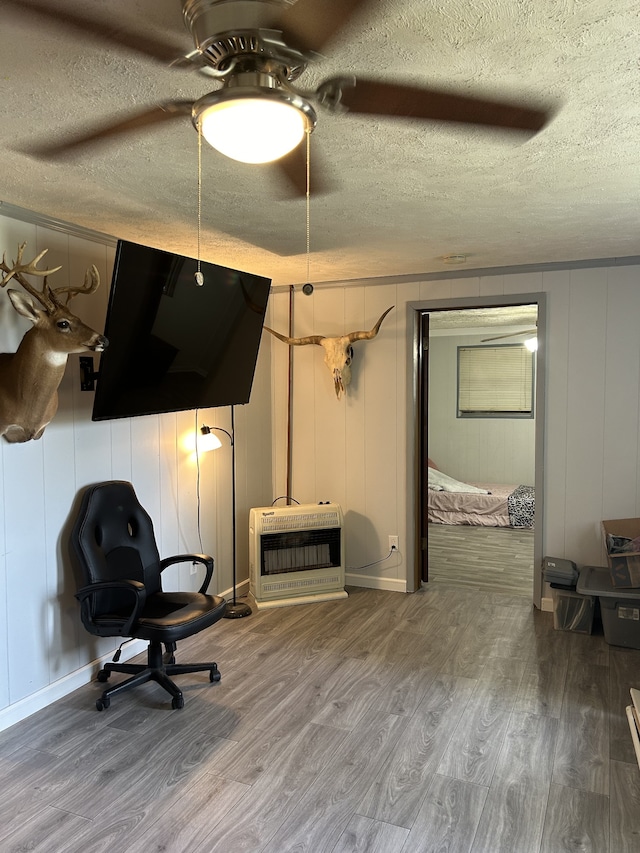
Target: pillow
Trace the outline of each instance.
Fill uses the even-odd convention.
[[[443,473],[429,468],[428,475],[428,484],[429,488],[436,486],[440,486],[441,490],[449,492],[483,494],[491,494],[487,490],[468,484],[456,480]]]

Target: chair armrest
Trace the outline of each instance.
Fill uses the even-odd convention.
[[[213,575],[214,565],[214,561],[211,556],[203,554],[184,554],[165,558],[160,561],[160,571],[162,572],[166,568],[171,565],[182,562],[195,562],[203,564],[206,569],[206,575],[204,581],[199,590],[199,593],[205,594]]]
[[[132,580],[119,580],[117,581],[106,581],[94,583],[80,589],[75,593],[75,597],[79,600],[82,605],[96,593],[102,591],[107,591],[120,590],[131,593],[134,599],[132,610],[126,623],[123,627],[123,635],[127,636],[131,636],[129,631],[136,620],[146,601],[146,590],[144,584],[138,581]]]

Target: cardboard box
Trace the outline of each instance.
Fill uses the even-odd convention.
[[[608,563],[613,586],[619,588],[635,588],[640,587],[640,550],[635,550],[631,552],[620,554],[610,554],[607,545],[609,535],[633,540],[640,537],[640,518],[605,520],[602,524]]]

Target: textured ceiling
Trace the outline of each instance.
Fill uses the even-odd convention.
[[[523,143],[509,134],[434,124],[321,114],[311,140],[311,159],[321,157],[335,184],[334,191],[311,199],[309,278],[313,282],[450,270],[441,257],[455,253],[467,254],[466,268],[640,255],[639,207],[640,185],[640,4],[635,0],[380,0],[366,16],[356,17],[326,52],[325,59],[307,70],[297,84],[309,89],[327,76],[349,73],[450,87],[457,91],[515,98],[521,96],[560,107],[554,119],[539,135]],[[0,3],[2,119],[0,123],[0,200],[123,238],[195,256],[197,249],[197,135],[187,118],[53,164],[30,158],[18,150],[25,144],[61,137],[66,133],[169,98],[197,98],[215,87],[200,73],[166,68],[51,24],[39,24]],[[269,276],[279,285],[307,281],[305,200],[286,200],[272,167],[235,164],[207,147],[203,152],[202,257]],[[171,33],[190,51],[192,43],[183,25],[179,0],[60,0],[56,5],[77,10],[90,6],[112,23],[121,21],[144,32]]]
[[[429,332],[454,332],[459,333],[461,329],[467,330],[471,333],[480,329],[498,326],[521,327],[527,330],[537,327],[537,305],[500,306],[495,307],[438,311],[429,312]]]

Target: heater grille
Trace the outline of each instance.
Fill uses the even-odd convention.
[[[272,593],[276,592],[280,593],[290,591],[308,590],[329,583],[338,585],[340,582],[340,575],[323,578],[308,578],[296,581],[286,581],[272,582],[268,581],[263,584],[263,591]]]
[[[260,548],[261,554],[260,570],[263,575],[269,575],[281,573],[340,566],[340,554],[341,532],[340,528],[331,528],[321,529],[315,528],[311,530],[300,530],[262,535]]]
[[[313,505],[313,510],[306,512],[301,512],[298,507],[293,511],[285,514],[275,511],[271,514],[263,514],[261,521],[261,529],[263,534],[280,531],[306,530],[318,528],[341,527],[341,515],[338,509],[334,508],[329,509],[329,504],[326,511],[318,511],[317,505]]]
[[[328,544],[319,544],[273,550],[263,552],[262,572],[267,575],[299,570],[299,569],[324,568],[331,566],[330,555],[330,549]]]

